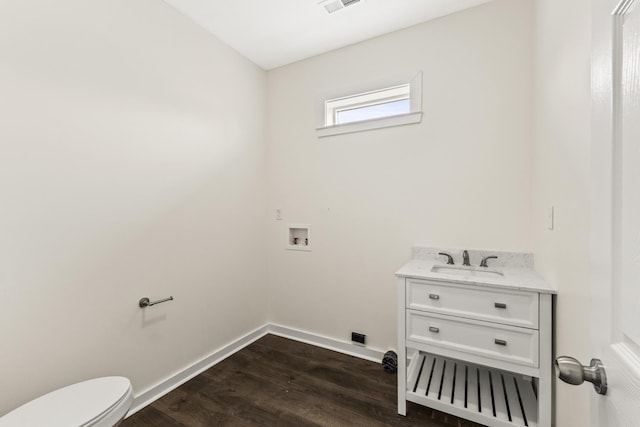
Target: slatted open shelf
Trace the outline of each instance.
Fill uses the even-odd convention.
[[[532,378],[508,372],[475,365],[425,353],[417,352],[412,359],[408,370],[407,387],[407,400],[493,427],[509,427],[516,426],[537,427],[538,423],[536,382]]]

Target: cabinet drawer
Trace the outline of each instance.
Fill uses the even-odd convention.
[[[530,329],[488,323],[474,320],[407,310],[406,315],[406,339],[440,348],[463,352],[538,368],[538,331]],[[434,353],[438,352],[434,349]]]
[[[435,313],[449,314],[462,317],[536,329],[538,328],[538,293],[534,292],[515,291],[502,289],[434,282],[415,279],[406,279],[406,304],[407,308]]]

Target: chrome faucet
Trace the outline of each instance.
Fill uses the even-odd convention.
[[[467,250],[464,250],[463,253],[463,266],[470,266],[469,254]]]

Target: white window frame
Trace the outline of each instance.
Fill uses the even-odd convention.
[[[318,138],[342,134],[395,126],[420,123],[422,118],[422,73],[419,73],[411,82],[372,91],[326,100],[324,104],[324,126],[316,128]],[[336,124],[338,113],[346,110],[381,104],[408,98],[410,102],[410,112],[406,114],[400,114],[340,124]]]
[[[325,101],[325,126],[331,126],[338,125],[338,114],[344,111],[377,105],[381,105],[391,102],[410,99],[410,83],[398,86],[382,89],[361,94],[353,95]]]

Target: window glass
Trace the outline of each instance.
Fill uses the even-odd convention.
[[[330,126],[380,118],[410,113],[410,84],[397,86],[374,91],[344,97],[325,101],[325,126]]]
[[[405,99],[366,106],[340,110],[336,111],[336,117],[335,124],[341,124],[390,116],[410,113],[410,99]]]

